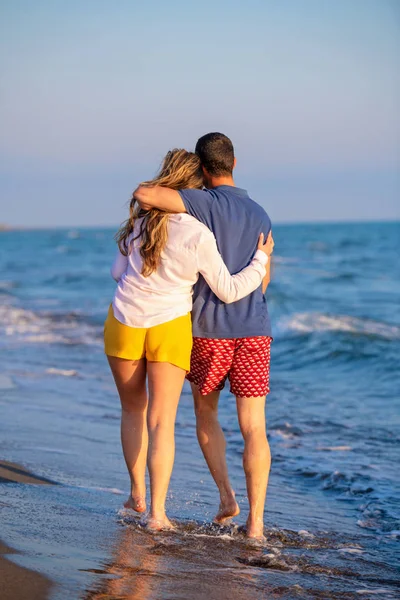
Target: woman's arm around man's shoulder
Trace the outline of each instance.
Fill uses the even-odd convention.
[[[143,210],[148,210],[155,208],[173,213],[181,213],[186,212],[186,209],[182,199],[178,191],[168,188],[160,186],[149,186],[141,185],[134,191],[133,195]]]

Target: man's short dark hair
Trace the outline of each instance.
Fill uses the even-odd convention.
[[[202,165],[210,175],[215,177],[232,175],[234,164],[234,150],[232,142],[228,137],[221,133],[213,132],[205,135],[199,138],[196,145],[195,152],[199,157]]]

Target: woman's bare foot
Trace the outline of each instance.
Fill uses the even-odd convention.
[[[166,515],[161,515],[159,516],[150,516],[147,521],[146,526],[148,530],[153,531],[161,531],[174,529],[175,527],[167,517]]]
[[[124,504],[124,508],[131,509],[139,513],[142,513],[146,511],[146,502],[144,498],[140,496],[132,496],[132,494]]]
[[[240,509],[238,504],[235,498],[235,494],[232,489],[229,496],[221,496],[221,500],[218,512],[214,519],[214,522],[221,524],[230,519],[240,514]]]
[[[266,539],[264,535],[263,528],[263,520],[259,519],[254,520],[249,517],[246,523],[246,537],[259,541],[265,541]]]

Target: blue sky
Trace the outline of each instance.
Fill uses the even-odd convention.
[[[400,116],[400,3],[396,0],[211,0],[199,2],[151,0],[147,2],[94,0],[13,0],[0,5],[0,222],[31,226],[66,225],[117,225],[126,215],[126,202],[137,183],[153,175],[166,151],[172,147],[193,148],[198,137],[209,131],[222,131],[233,139],[238,160],[235,182],[266,208],[274,222],[400,218]]]

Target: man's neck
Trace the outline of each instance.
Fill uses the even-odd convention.
[[[223,185],[235,187],[235,185],[234,180],[232,176],[225,176],[223,177],[210,177],[208,181],[207,182],[207,187],[210,189]]]

